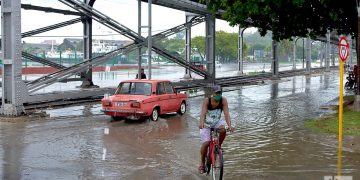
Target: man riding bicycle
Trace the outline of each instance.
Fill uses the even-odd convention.
[[[220,86],[216,85],[212,89],[212,96],[204,99],[201,113],[200,118],[200,122],[199,126],[200,130],[200,135],[202,146],[201,144],[200,153],[201,156],[200,161],[200,165],[198,169],[201,174],[205,172],[204,163],[205,165],[205,159],[210,141],[210,128],[215,128],[219,129],[219,143],[220,147],[226,136],[225,123],[227,124],[229,131],[233,131],[233,127],[231,126],[231,122],[229,112],[228,103],[226,98],[222,96],[222,91]],[[221,119],[221,113],[224,112],[225,120]]]

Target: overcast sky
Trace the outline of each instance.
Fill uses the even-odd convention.
[[[97,0],[94,5],[94,8],[111,17],[120,23],[137,32],[137,0]],[[29,10],[22,10],[22,32],[24,32],[75,18],[77,17],[73,16]],[[152,22],[152,29],[154,34],[181,24],[185,22],[185,12],[159,6],[153,5],[152,10],[153,15]],[[78,23],[66,27],[40,34],[36,35],[37,37],[24,38],[23,41],[29,42],[41,42],[46,39],[55,39],[59,44],[64,37],[38,37],[41,36],[82,36],[82,23]],[[94,21],[93,26],[93,31],[94,39],[105,39],[124,40],[126,38],[116,33],[110,29]],[[74,10],[60,2],[56,0],[22,0],[21,3],[63,9]],[[216,30],[223,30],[227,32],[237,32],[238,28],[229,26],[227,22],[220,20],[216,20]],[[205,22],[192,28],[192,36],[205,35]],[[142,3],[142,25],[147,26],[147,3]],[[147,29],[143,29],[143,36],[147,36]],[[97,36],[95,35],[110,35],[108,36]]]

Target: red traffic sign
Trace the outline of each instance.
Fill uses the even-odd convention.
[[[338,50],[339,52],[338,51],[341,60],[344,62],[345,62],[349,55],[349,45],[345,37],[344,36],[342,37],[341,38],[339,42]]]

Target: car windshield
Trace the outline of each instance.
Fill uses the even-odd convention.
[[[118,88],[115,94],[123,94],[140,95],[151,95],[152,86],[151,83],[137,82],[124,82],[126,83],[121,83]]]

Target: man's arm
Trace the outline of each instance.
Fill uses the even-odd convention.
[[[205,116],[207,112],[208,100],[208,98],[205,98],[203,102],[202,108],[200,116],[200,120],[199,127],[200,129],[204,128]]]
[[[223,110],[225,118],[226,123],[227,123],[229,130],[232,131],[233,129],[231,123],[231,121],[229,111],[227,99],[224,97],[222,97]]]

